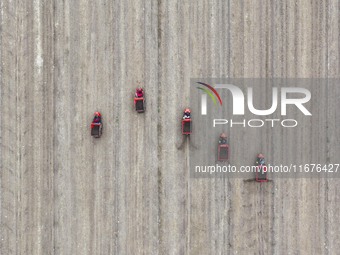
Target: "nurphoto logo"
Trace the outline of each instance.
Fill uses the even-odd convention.
[[[222,106],[223,103],[219,94],[215,89],[215,88],[208,84],[201,82],[196,82],[199,84],[206,87],[197,87],[197,89],[201,90],[205,93],[201,95],[201,100],[202,104],[201,111],[202,115],[206,115],[207,107],[207,95],[209,95],[215,106],[216,104],[216,100],[215,95],[219,101],[220,105]],[[215,96],[213,94],[214,92]]]
[[[207,95],[209,95],[215,106],[217,104],[216,97],[222,107],[222,100],[220,95],[216,90],[228,90],[227,98],[223,98],[227,101],[231,95],[232,101],[232,115],[239,116],[245,115],[245,97],[247,100],[247,105],[249,112],[257,116],[268,116],[276,112],[280,100],[280,116],[287,116],[287,106],[290,105],[294,106],[306,116],[312,116],[311,112],[306,108],[305,104],[309,102],[311,98],[311,92],[307,89],[300,87],[272,87],[271,94],[271,106],[266,109],[256,109],[253,102],[255,101],[252,87],[247,87],[247,92],[246,97],[242,89],[235,85],[231,84],[215,84],[214,86],[201,82],[195,82],[205,87],[198,87],[196,88],[204,92],[201,96],[201,115],[207,115],[207,110],[208,106],[207,101]],[[273,128],[275,122],[280,122],[282,127],[294,127],[298,125],[297,120],[293,119],[251,119],[247,121],[244,119],[240,122],[236,122],[230,119],[231,120],[219,118],[213,120],[213,128],[217,125],[224,125],[229,123],[231,127],[237,125],[247,126],[252,127],[262,127],[266,122],[270,123]]]

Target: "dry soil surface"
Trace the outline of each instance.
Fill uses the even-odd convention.
[[[187,144],[179,151],[177,145],[182,140],[179,122],[183,108],[190,105],[190,78],[209,77],[339,77],[340,65],[340,6],[337,0],[309,1],[305,0],[273,1],[269,0],[249,1],[230,0],[168,1],[161,0],[123,1],[114,0],[82,1],[3,0],[0,6],[1,111],[0,120],[0,254],[91,254],[337,254],[340,250],[340,179],[278,179],[265,185],[232,178],[201,179],[189,178],[189,148]],[[266,150],[269,158],[279,161],[288,158],[317,159],[327,155],[328,162],[339,163],[340,153],[339,115],[340,87],[313,86],[312,96],[328,99],[312,106],[312,112],[324,109],[322,121],[328,125],[318,125],[318,118],[298,133],[275,128],[268,141],[263,139],[263,131],[228,130],[231,136],[232,158],[238,161],[249,160],[249,154],[258,152],[255,147],[247,148],[250,140]],[[96,109],[103,113],[104,133],[100,140],[90,137],[89,124]],[[133,92],[139,84],[146,90],[147,112],[138,115],[133,108]]]

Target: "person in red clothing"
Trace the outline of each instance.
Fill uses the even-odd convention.
[[[223,132],[220,136],[219,143],[220,144],[227,144],[227,137]]]
[[[101,114],[99,112],[95,112],[94,116],[93,123],[100,123],[101,121]]]
[[[260,165],[262,165],[260,166],[265,165],[265,159],[263,154],[258,154],[256,164]]]
[[[183,117],[183,119],[190,119],[191,117],[191,112],[189,108],[185,109]]]
[[[136,91],[135,96],[136,98],[140,98],[143,97],[144,93],[142,88],[137,88]]]

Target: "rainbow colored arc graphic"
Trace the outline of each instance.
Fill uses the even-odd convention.
[[[215,106],[217,102],[215,97],[216,96],[219,101],[220,105],[222,105],[222,101],[219,94],[218,93],[211,85],[201,82],[197,82],[197,83],[206,87],[208,88],[197,87],[197,89],[204,91],[207,95],[209,95],[212,100],[214,102]],[[214,92],[215,96],[213,95]]]

